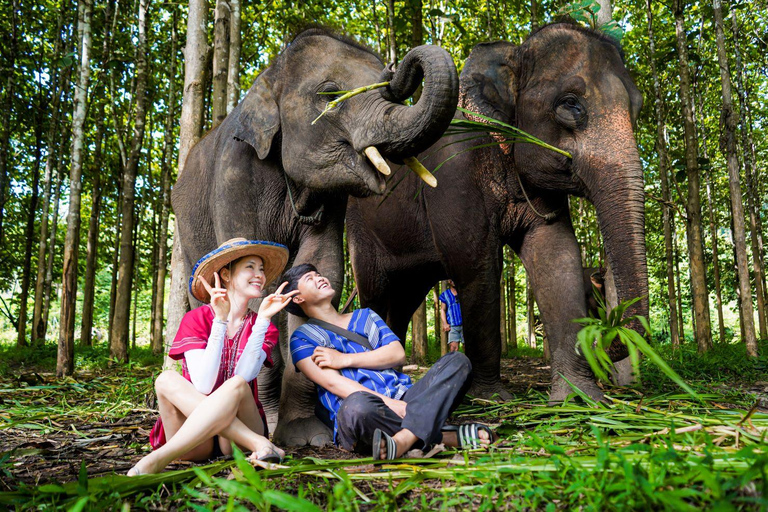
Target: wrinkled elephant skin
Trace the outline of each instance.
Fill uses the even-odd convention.
[[[313,262],[338,291],[343,288],[343,227],[348,195],[369,196],[383,193],[386,181],[364,157],[365,148],[376,147],[384,157],[397,161],[417,154],[437,141],[450,123],[458,102],[458,75],[449,54],[438,47],[424,46],[413,49],[394,72],[386,68],[374,53],[354,42],[317,28],[301,32],[257,79],[239,105],[214,129],[209,132],[192,148],[172,196],[187,273],[199,258],[232,237],[271,240],[288,246],[293,264]],[[278,444],[324,444],[330,440],[330,430],[313,415],[317,397],[313,385],[294,369],[287,346],[287,329],[281,329],[280,367],[284,368],[282,376],[265,370],[259,378],[261,396],[272,425],[279,408],[275,440]],[[352,89],[390,79],[391,87],[366,92],[343,103],[313,124],[331,97],[317,93]],[[411,107],[401,104],[424,79],[424,87],[419,101]],[[294,318],[287,323],[294,329],[297,325]]]
[[[466,352],[474,367],[473,395],[508,397],[500,383],[499,282],[504,244],[517,251],[530,277],[552,352],[552,401],[562,400],[572,391],[561,375],[597,399],[603,395],[584,359],[574,351],[579,326],[572,319],[587,316],[581,258],[568,210],[568,195],[587,197],[595,206],[619,300],[644,297],[630,312],[647,315],[647,271],[645,254],[643,178],[633,128],[643,100],[625,68],[618,44],[603,35],[568,24],[552,24],[534,33],[520,47],[504,42],[477,45],[470,55],[460,76],[460,104],[467,109],[514,125],[546,142],[569,152],[573,159],[531,144],[495,146],[469,151],[469,147],[490,143],[490,139],[466,141],[444,148],[449,139],[439,141],[424,160],[433,167],[463,149],[437,172],[438,188],[426,189],[408,175],[387,200],[351,199],[347,219],[351,258],[362,302],[383,316],[399,336],[404,336],[411,315],[437,280],[449,277],[455,281],[462,303]],[[401,220],[395,226],[380,221],[395,215]],[[620,348],[613,353],[617,360],[622,357]]]

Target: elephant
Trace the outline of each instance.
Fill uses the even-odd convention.
[[[534,144],[498,144],[497,135],[470,141],[467,135],[449,135],[426,152],[425,162],[434,166],[445,162],[436,172],[437,188],[423,188],[409,176],[392,176],[402,182],[386,199],[351,198],[347,212],[347,226],[351,260],[361,302],[379,313],[400,337],[405,335],[410,317],[437,280],[453,278],[461,297],[466,353],[473,365],[474,380],[470,395],[509,398],[500,381],[499,285],[503,245],[509,245],[520,257],[531,280],[552,353],[550,401],[563,401],[572,390],[564,378],[596,399],[604,396],[584,358],[574,350],[580,326],[571,320],[587,315],[581,258],[568,207],[568,195],[584,197],[594,203],[618,299],[642,298],[629,312],[648,316],[648,284],[644,229],[644,189],[642,168],[633,131],[643,99],[626,69],[620,45],[606,35],[565,21],[541,27],[518,46],[505,41],[482,43],[473,48],[460,75],[460,105],[470,111],[514,125],[545,142],[570,153],[572,159]],[[614,361],[626,357],[626,346],[611,346],[609,352]],[[481,121],[477,116],[457,112],[456,117]],[[397,217],[397,225],[382,220]]]
[[[336,290],[343,289],[343,229],[348,195],[361,197],[381,194],[385,187],[384,177],[368,159],[385,157],[394,163],[413,156],[438,141],[451,121],[458,102],[458,74],[449,53],[438,47],[426,45],[411,50],[396,68],[386,67],[375,53],[350,39],[318,27],[301,32],[254,81],[244,98],[218,126],[210,131],[192,148],[172,192],[172,203],[178,222],[180,242],[188,277],[196,260],[233,236],[274,241],[288,247],[293,264],[312,262],[329,279]],[[278,416],[274,442],[284,445],[324,444],[330,440],[330,430],[314,416],[315,388],[306,378],[294,370],[283,331],[276,371],[259,375],[260,397],[272,426]],[[349,90],[388,80],[389,86],[357,95],[318,118],[332,96],[317,93]],[[403,103],[424,80],[419,100],[410,107]],[[191,305],[200,305],[190,296]]]

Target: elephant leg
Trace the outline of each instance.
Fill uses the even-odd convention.
[[[278,421],[274,434],[274,442],[279,445],[288,446],[301,446],[306,445],[321,446],[332,443],[332,432],[315,414],[315,408],[319,402],[315,385],[301,373],[296,371],[290,353],[289,343],[290,335],[304,320],[288,314],[287,343],[281,344],[284,366]],[[304,263],[310,263],[316,266],[320,274],[328,278],[338,294],[334,302],[338,306],[338,299],[343,283],[343,257],[340,224],[337,234],[330,226],[317,236],[310,236],[303,240],[294,262],[294,266]]]
[[[264,409],[267,419],[267,423],[269,432],[274,432],[277,425],[283,374],[285,365],[280,347],[287,345],[288,341],[287,315],[281,315],[279,318],[279,346],[272,351],[272,356],[273,364],[271,368],[263,367],[258,376],[257,382],[259,387],[259,399]]]
[[[500,263],[498,257],[493,253],[492,257],[482,263],[479,268],[458,269],[454,272],[449,271],[457,286],[461,307],[465,341],[465,352],[472,364],[472,385],[467,394],[479,398],[508,400],[513,397],[503,386],[500,379],[501,346],[500,323]]]
[[[552,224],[543,224],[533,227],[525,236],[519,250],[520,257],[531,279],[535,297],[547,333],[551,354],[551,379],[550,401],[554,402],[563,401],[572,390],[563,377],[595,399],[601,399],[603,395],[585,359],[576,352],[577,335],[581,326],[571,320],[587,316],[581,259],[577,242],[569,219],[562,219]]]

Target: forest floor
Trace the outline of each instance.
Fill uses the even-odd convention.
[[[579,508],[594,510],[645,509],[697,509],[703,506],[758,510],[768,508],[768,373],[765,360],[704,379],[708,364],[716,370],[717,362],[695,360],[695,355],[679,355],[678,370],[692,369],[688,379],[701,395],[699,401],[679,392],[651,369],[645,369],[645,387],[607,390],[608,401],[596,404],[577,396],[558,407],[546,404],[549,368],[541,358],[527,356],[502,360],[502,380],[515,399],[505,403],[467,399],[454,416],[455,423],[478,421],[493,425],[502,440],[489,451],[442,451],[427,459],[408,459],[382,464],[330,447],[289,449],[284,464],[254,468],[241,457],[218,459],[209,464],[174,463],[162,474],[129,479],[122,476],[148,449],[148,434],[156,417],[149,398],[156,366],[135,363],[127,368],[93,364],[73,378],[56,379],[45,364],[37,365],[18,358],[0,369],[0,505],[18,509],[48,507],[82,510],[111,508],[229,510],[243,508],[305,510],[434,509],[518,509],[553,510]]]

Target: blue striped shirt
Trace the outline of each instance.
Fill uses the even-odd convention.
[[[462,317],[459,300],[457,296],[453,294],[449,287],[439,297],[439,301],[447,305],[446,315],[448,324],[452,326],[458,326],[462,325]]]
[[[294,365],[313,354],[315,348],[320,346],[332,348],[343,353],[358,353],[367,351],[367,349],[335,333],[313,324],[304,324],[295,330],[290,339],[291,354]],[[412,385],[409,377],[392,369],[382,370],[374,370],[358,368],[347,368],[340,371],[342,375],[376,392],[391,398],[400,399]],[[366,308],[353,311],[348,329],[366,337],[373,348],[377,349],[393,342],[399,342],[399,339],[379,316],[370,309]],[[334,425],[334,441],[336,440],[337,428],[336,416],[343,400],[321,387],[317,385],[320,402],[329,412]]]

